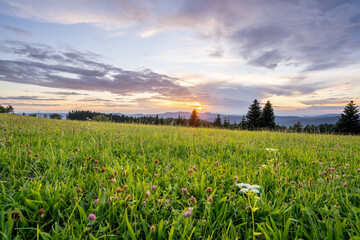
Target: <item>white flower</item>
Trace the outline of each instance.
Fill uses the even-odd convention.
[[[276,151],[274,152],[278,151],[278,149],[268,148],[264,149],[267,151]]]
[[[260,189],[262,187],[258,185],[251,185],[251,188],[256,189]]]
[[[248,190],[249,192],[258,193],[259,193],[259,190],[255,189],[256,188],[252,188]]]
[[[246,192],[250,191],[246,188],[242,188],[240,191],[244,193],[248,193]]]
[[[248,188],[252,185],[245,183],[240,183],[236,185],[241,188],[243,187]]]
[[[268,166],[264,164],[260,166],[263,168],[268,168]]]

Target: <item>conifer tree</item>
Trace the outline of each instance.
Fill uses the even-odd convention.
[[[216,119],[214,120],[213,125],[216,127],[220,128],[222,124],[221,123],[221,118],[219,114],[218,114]]]
[[[276,125],[275,122],[275,118],[274,111],[272,107],[272,105],[269,100],[268,100],[264,107],[262,111],[261,118],[261,123],[262,127],[269,129],[274,129]]]
[[[261,110],[260,103],[259,103],[256,98],[250,106],[248,112],[246,116],[247,120],[247,125],[249,129],[259,129],[257,128],[261,127]]]
[[[155,118],[154,123],[155,125],[159,125],[159,118],[158,113]]]
[[[338,132],[349,134],[359,134],[360,132],[360,122],[359,115],[357,107],[353,101],[350,101],[344,109],[343,113],[342,113],[340,118],[336,124],[336,128]]]
[[[239,128],[244,130],[245,129],[247,128],[247,124],[245,116],[243,115],[241,122],[239,124]]]
[[[198,113],[195,108],[192,112],[192,113],[189,120],[189,126],[194,127],[198,127],[200,122],[199,121]]]

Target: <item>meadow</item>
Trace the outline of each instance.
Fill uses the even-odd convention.
[[[4,239],[310,239],[360,239],[360,136],[345,136],[268,132],[235,131],[198,128],[55,120],[6,114],[0,114],[0,236]]]

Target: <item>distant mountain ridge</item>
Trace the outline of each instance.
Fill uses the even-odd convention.
[[[324,115],[306,116],[276,116],[275,119],[276,124],[288,127],[293,125],[299,121],[303,126],[310,125],[315,124],[313,125],[326,124],[335,124],[338,120],[340,118],[340,114],[322,114]],[[132,114],[112,113],[118,115],[123,115],[135,117],[151,116],[154,117],[157,115],[161,118],[177,118],[180,116],[189,119],[191,112],[184,112],[178,111],[180,112],[167,112],[159,114],[142,114],[140,113],[136,114]],[[199,119],[206,120],[212,122],[214,121],[218,114],[209,112],[199,112]],[[239,123],[244,115],[234,115],[220,114],[222,120],[225,118],[229,119],[230,123],[235,123],[233,122]],[[66,119],[66,113],[59,113],[63,119]],[[43,117],[44,114],[50,115],[50,113],[39,113],[39,116]]]

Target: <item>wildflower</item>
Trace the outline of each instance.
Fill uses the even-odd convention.
[[[336,169],[333,167],[334,168],[330,168],[331,171],[335,171]]]
[[[168,223],[168,221],[166,220],[162,222],[164,223],[162,224],[167,225]]]
[[[137,223],[135,222],[133,222],[132,225],[134,227],[136,227]]]
[[[113,196],[110,196],[108,199],[108,201],[109,203],[113,201]]]
[[[147,201],[146,199],[143,199],[142,202],[143,205],[146,205]]]
[[[126,170],[124,170],[122,174],[122,177],[126,177]]]
[[[344,178],[348,176],[345,174],[342,175]]]
[[[145,195],[147,198],[150,196],[150,191],[148,189]]]
[[[238,176],[236,174],[234,177],[234,180],[237,180],[238,178]]]
[[[255,188],[251,188],[247,190],[250,192],[257,193],[259,193],[259,190]]]
[[[114,184],[116,183],[116,178],[115,180],[114,178],[109,181]]]
[[[76,193],[78,194],[82,193],[82,189],[79,187],[76,188]]]
[[[41,208],[37,211],[36,216],[43,216],[45,214],[45,210],[42,208]]]
[[[186,213],[185,211],[183,215],[186,217],[187,217],[191,216],[192,212],[193,211],[186,211]]]
[[[157,178],[158,176],[157,172],[156,174],[155,172],[154,177]]]
[[[213,202],[213,199],[211,195],[210,195],[207,200],[209,202]]]
[[[214,163],[217,168],[219,165],[219,164],[220,163],[216,162]]]
[[[124,191],[127,191],[128,189],[128,185],[125,184],[123,187]]]
[[[74,156],[71,157],[75,160],[77,158]]]
[[[33,154],[33,151],[29,150],[28,149],[28,153],[29,155]]]
[[[356,172],[360,173],[360,168],[356,170],[358,171]]]
[[[89,219],[92,221],[96,219],[96,215],[94,214],[89,214]]]
[[[184,194],[188,194],[188,192],[187,188],[182,188],[182,193]]]
[[[233,200],[233,196],[231,194],[229,197],[229,200]]]
[[[347,182],[344,182],[343,187],[347,187]]]
[[[290,184],[296,184],[296,182],[294,181],[290,181]]]
[[[96,160],[95,159],[94,164],[98,164],[98,162],[100,161]]]
[[[121,193],[122,192],[122,188],[121,187],[117,187],[116,192],[117,193]]]
[[[35,154],[34,157],[39,157],[39,154]]]
[[[109,179],[113,179],[114,177],[114,175],[112,173],[109,177]]]
[[[155,226],[156,225],[152,225],[150,228],[150,230],[153,234],[154,233],[156,229]]]
[[[159,160],[157,159],[155,159],[154,162],[157,166],[159,164]]]
[[[152,191],[156,190],[156,186],[152,186],[151,189]]]
[[[197,202],[196,198],[193,196],[191,196],[189,202],[189,203],[194,204],[198,203]]]
[[[116,171],[114,171],[114,176],[118,176],[118,172]]]
[[[244,183],[235,184],[239,187],[242,188],[243,187],[248,188],[252,185],[245,183]]]
[[[193,170],[194,169],[191,168],[187,169],[187,173],[190,174],[194,173],[193,172]]]
[[[75,151],[79,152],[81,150],[79,148],[75,148]]]
[[[102,174],[103,173],[107,170],[106,169],[104,166],[101,170]]]
[[[97,172],[99,169],[97,166],[93,168],[96,170]]]
[[[99,201],[98,197],[97,199],[94,199],[93,203],[95,204],[99,202]]]
[[[340,205],[336,204],[333,206],[337,209],[340,207],[338,206]]]
[[[132,197],[132,195],[131,194],[127,194],[126,197],[126,198],[131,199]]]
[[[330,180],[329,177],[326,177],[325,180],[328,184]]]
[[[170,201],[170,199],[167,199],[167,203],[171,202]]]
[[[276,152],[278,151],[278,149],[268,148],[264,149],[267,151],[271,151]]]
[[[18,211],[12,211],[11,214],[12,219],[16,220],[20,219],[21,213]]]
[[[161,205],[162,204],[162,200],[160,199],[158,199],[158,204]]]
[[[213,189],[211,187],[207,187],[206,192],[208,193],[212,193]]]

